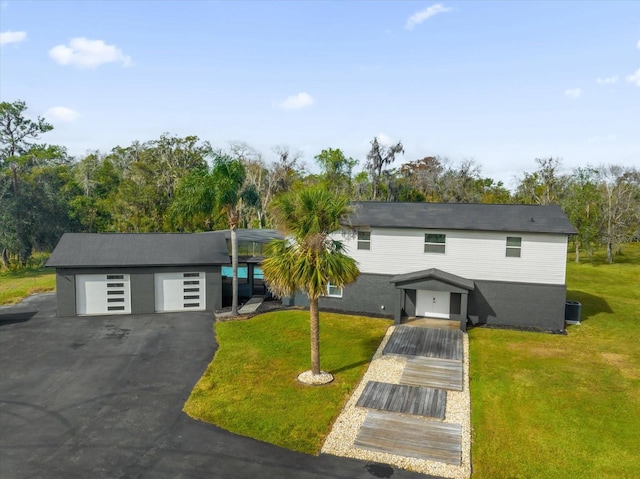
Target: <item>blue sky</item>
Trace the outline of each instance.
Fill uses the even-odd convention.
[[[363,163],[373,137],[388,141],[402,141],[406,152],[397,164],[431,155],[446,157],[453,163],[472,158],[482,167],[482,174],[512,185],[513,176],[535,169],[534,158],[559,157],[567,168],[601,163],[640,166],[640,1],[552,2],[292,1],[103,1],[0,1],[0,100],[5,101],[26,100],[30,116],[42,115],[56,127],[43,140],[66,146],[71,154],[81,156],[94,149],[108,151],[115,146],[156,139],[165,131],[179,136],[196,135],[223,149],[232,141],[243,141],[260,151],[268,162],[276,157],[271,148],[281,144],[300,151],[309,170],[315,170],[313,157],[325,148],[338,148]]]

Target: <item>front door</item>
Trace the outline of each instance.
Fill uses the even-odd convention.
[[[448,292],[421,290],[417,290],[416,301],[416,316],[421,316],[439,318],[444,318],[448,319],[450,316],[450,293]]]

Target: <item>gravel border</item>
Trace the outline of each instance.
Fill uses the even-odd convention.
[[[469,376],[469,348],[468,335],[463,332],[463,388],[461,392],[447,390],[447,396],[445,418],[443,422],[460,424],[462,431],[462,454],[460,467],[453,465],[392,454],[375,452],[354,447],[354,442],[368,411],[364,408],[357,408],[356,404],[368,381],[375,381],[398,384],[407,361],[406,357],[390,356],[383,356],[382,352],[395,328],[391,326],[383,339],[362,379],[333,425],[332,430],[327,437],[321,451],[323,453],[383,463],[416,472],[457,479],[468,479],[471,474],[471,438]]]

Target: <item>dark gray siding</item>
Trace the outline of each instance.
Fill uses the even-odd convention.
[[[389,281],[391,277],[387,275],[367,274],[361,274],[356,282],[343,288],[343,298],[326,297],[320,298],[319,304],[320,308],[338,310],[343,310],[388,316],[393,317],[394,313],[399,307],[399,300],[400,296],[398,292]]]
[[[396,310],[399,306],[399,300],[400,296],[398,292],[388,280],[392,277],[388,275],[366,274],[361,274],[356,282],[343,288],[343,298],[323,297],[319,299],[319,308],[324,309],[358,313],[358,312],[393,317]],[[305,294],[299,293],[295,295],[294,302],[296,306],[309,307],[309,301]]]
[[[211,311],[222,308],[222,283],[220,266],[186,266],[126,268],[79,268],[69,269],[57,268],[56,273],[57,316],[63,317],[76,315],[76,301],[75,276],[83,274],[104,274],[109,273],[130,274],[131,307],[132,314],[143,314],[155,312],[155,294],[154,273],[188,271],[204,271],[206,275],[206,310]]]
[[[61,317],[76,316],[76,298],[75,275],[73,272],[62,269],[56,269],[56,288],[57,310],[57,316]]]
[[[566,287],[562,285],[548,285],[483,281],[475,281],[475,289],[468,293],[468,315],[477,317],[477,323],[507,326],[526,327],[553,330],[564,330],[564,312],[566,297]],[[357,282],[344,288],[343,298],[320,298],[320,308],[356,313],[382,314],[386,316],[394,316],[404,307],[403,314],[410,316],[415,315],[416,290],[405,290],[404,305],[399,304],[403,294],[390,283],[391,275],[383,275],[361,274]],[[296,294],[294,304],[298,306],[308,307],[308,298],[302,294]],[[428,283],[427,287],[435,289],[435,284]]]
[[[564,330],[564,312],[566,297],[566,285],[549,285],[484,281],[475,281],[475,290],[469,293],[468,315],[478,316],[479,324],[488,324],[523,327],[530,327],[553,330]]]

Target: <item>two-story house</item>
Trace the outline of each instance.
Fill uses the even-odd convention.
[[[565,275],[568,236],[577,232],[559,206],[356,202],[348,229],[333,236],[347,245],[347,253],[357,261],[362,274],[356,282],[343,288],[330,287],[320,304],[321,308],[352,312],[363,312],[393,316],[398,323],[403,316],[419,316],[460,320],[469,318],[475,323],[557,330],[563,330],[566,295]],[[294,297],[294,304],[305,305],[304,295]]]

